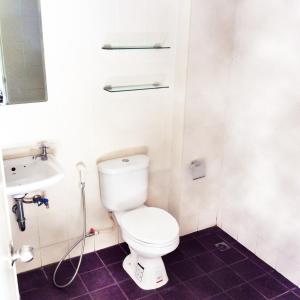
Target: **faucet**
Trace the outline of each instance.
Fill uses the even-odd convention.
[[[48,155],[47,148],[49,148],[45,145],[43,143],[40,148],[41,149],[41,153],[37,155],[34,156],[34,159],[37,159],[39,156],[43,162],[44,161],[48,160]]]

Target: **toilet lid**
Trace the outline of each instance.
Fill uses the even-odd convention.
[[[167,212],[161,209],[152,207],[144,207],[127,212],[123,215],[120,220],[120,224],[123,230],[124,230],[135,239],[146,243],[157,244],[162,244],[170,242],[174,240],[179,234],[179,227],[176,219]]]

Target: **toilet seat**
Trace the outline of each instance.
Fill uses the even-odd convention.
[[[175,244],[176,245],[175,248],[178,246],[179,242],[179,236],[176,237],[171,241],[167,243],[161,244],[156,244],[144,242],[138,240],[128,234],[123,229],[123,238],[128,244],[133,246],[133,244],[135,248],[144,249],[148,249],[147,251],[151,251],[150,249],[153,249],[153,251],[160,251],[164,252],[166,250],[164,249],[173,248]]]
[[[159,208],[149,207],[144,206],[137,209],[132,210],[121,215],[118,221],[122,229],[123,235],[138,244],[147,246],[160,247],[165,247],[174,244],[175,241],[178,240],[179,232],[179,227],[177,222],[175,218],[167,212]]]

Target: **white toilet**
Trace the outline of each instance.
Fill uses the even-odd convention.
[[[147,199],[148,181],[149,157],[145,155],[137,155],[105,161],[98,164],[98,168],[100,180],[100,185],[101,199],[106,209],[112,211],[121,229],[123,239],[129,246],[131,252],[125,259],[123,263],[123,267],[140,288],[147,290],[159,288],[167,283],[168,279],[163,261],[161,257],[175,250],[179,243],[179,227],[177,222],[174,217],[164,210],[157,208],[145,206],[144,204]]]

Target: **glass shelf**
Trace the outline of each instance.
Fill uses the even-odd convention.
[[[169,88],[169,86],[160,84],[161,83],[154,83],[152,84],[146,84],[136,85],[112,86],[108,85],[104,87],[104,90],[108,92],[118,92],[135,91],[147,90],[156,89],[162,89]]]
[[[159,44],[156,44],[152,46],[141,46],[143,45],[137,46],[114,46],[107,44],[102,47],[102,49],[107,50],[144,50],[150,50],[154,49],[155,50],[165,49],[169,49],[172,47],[163,46]]]

